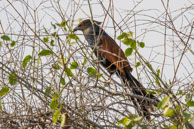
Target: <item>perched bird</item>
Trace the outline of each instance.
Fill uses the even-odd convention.
[[[100,27],[101,22],[96,21],[92,21],[89,19],[87,19],[82,21],[73,29],[73,33],[74,32],[78,30],[82,31],[85,38],[88,43],[92,48],[100,63],[110,74],[112,74],[116,73],[119,78],[121,78],[122,82],[124,82],[125,87],[126,87],[133,93],[137,95],[144,96],[145,96],[158,102],[158,100],[155,96],[151,94],[147,94],[145,89],[140,82],[139,82],[131,75],[132,69],[123,51],[122,50],[114,40]],[[149,101],[145,99],[143,99],[131,97],[131,99],[139,115],[147,117],[145,118],[149,120],[150,120],[150,112],[152,109],[154,104],[154,106],[158,105]]]

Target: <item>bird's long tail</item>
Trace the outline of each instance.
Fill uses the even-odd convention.
[[[142,116],[146,117],[147,120],[150,120],[150,112],[153,111],[153,106],[157,106],[157,104],[159,101],[155,96],[151,94],[147,94],[146,91],[146,90],[143,86],[138,80],[137,82],[137,79],[133,77],[131,73],[127,70],[125,70],[125,72],[126,76],[121,76],[121,77],[123,81],[127,87],[127,89],[131,89],[129,90],[134,94],[151,99],[152,100],[153,100],[152,102],[147,99],[141,98],[137,98],[131,97],[131,99],[139,115]],[[155,102],[155,103],[153,102],[154,100]]]

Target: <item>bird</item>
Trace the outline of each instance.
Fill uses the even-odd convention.
[[[150,120],[151,116],[151,111],[153,111],[153,106],[157,106],[157,104],[159,101],[155,95],[146,93],[146,88],[144,88],[142,84],[131,74],[132,70],[132,68],[130,65],[128,60],[120,46],[116,43],[116,41],[107,34],[101,26],[101,22],[89,19],[86,19],[82,21],[73,29],[73,32],[80,31],[82,31],[85,38],[89,45],[93,50],[97,58],[100,63],[108,72],[111,75],[115,73],[121,80],[126,87],[134,94],[149,98],[155,101],[156,103],[151,102],[145,99],[143,99],[131,97],[130,98],[134,105],[136,110],[139,115],[144,117],[148,120]]]

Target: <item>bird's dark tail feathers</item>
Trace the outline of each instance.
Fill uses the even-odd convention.
[[[155,96],[151,94],[147,94],[146,91],[146,90],[143,86],[138,80],[137,82],[137,79],[133,77],[131,73],[127,70],[125,68],[125,72],[126,76],[121,76],[121,77],[127,88],[128,89],[134,94],[139,95],[143,97],[146,97],[152,100],[154,100],[152,101],[152,102],[147,99],[141,98],[142,99],[138,98],[131,97],[131,99],[137,111],[140,116],[144,116],[147,120],[150,120],[150,112],[153,111],[153,106],[157,106],[157,104],[159,101]],[[155,103],[153,102],[154,101],[155,101]]]

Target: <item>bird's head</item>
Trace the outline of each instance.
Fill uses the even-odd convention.
[[[83,31],[87,29],[92,26],[92,22],[90,19],[87,19],[82,21],[73,29],[73,33],[74,32],[78,30]],[[95,25],[100,25],[101,23],[102,22],[94,21],[93,22]]]

